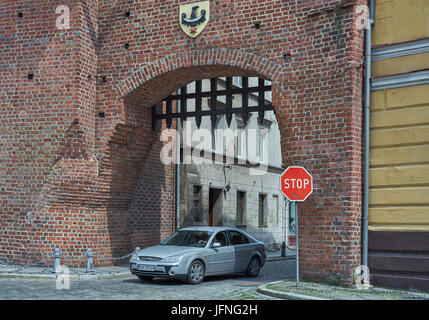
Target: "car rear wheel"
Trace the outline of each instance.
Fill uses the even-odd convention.
[[[138,275],[138,278],[144,281],[150,281],[154,278],[151,276],[146,276]]]
[[[191,263],[188,271],[187,282],[191,284],[198,284],[202,282],[204,278],[205,272],[205,268],[202,262],[198,260],[197,260]]]
[[[261,269],[259,260],[255,255],[250,261],[246,271],[246,275],[250,277],[257,277]]]

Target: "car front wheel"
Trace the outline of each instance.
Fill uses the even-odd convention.
[[[188,271],[187,282],[191,284],[198,284],[202,282],[204,278],[205,273],[205,269],[203,263],[200,261],[196,260],[191,264]]]
[[[253,257],[250,261],[246,271],[246,275],[250,277],[257,277],[260,271],[260,262],[258,258],[257,257]]]

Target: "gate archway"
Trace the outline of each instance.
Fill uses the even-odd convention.
[[[111,239],[112,247],[117,247],[120,242],[124,243],[124,236],[131,247],[137,245],[141,246],[154,244],[173,231],[175,215],[174,208],[174,190],[170,186],[175,184],[173,166],[160,166],[159,155],[163,145],[160,139],[160,132],[153,130],[156,122],[160,123],[163,119],[168,120],[162,125],[166,128],[173,125],[173,119],[178,118],[184,119],[194,117],[200,122],[203,117],[210,117],[212,121],[222,114],[230,121],[233,114],[241,114],[244,120],[249,113],[258,112],[263,121],[265,111],[277,111],[276,105],[287,100],[291,106],[290,96],[283,96],[277,93],[279,87],[286,93],[284,84],[280,81],[283,67],[267,59],[235,50],[226,50],[208,49],[202,52],[192,52],[163,58],[141,68],[116,88],[125,95],[117,104],[121,120],[115,125],[108,141],[124,136],[126,130],[127,143],[120,146],[121,152],[111,149],[106,152],[105,159],[112,159],[111,152],[117,156],[113,170],[120,179],[113,179],[108,182],[112,187],[129,200],[130,205],[119,208],[114,204],[118,194],[111,194],[110,207],[108,214],[109,220],[116,222],[110,224],[110,234],[118,234],[117,239]],[[215,106],[209,111],[198,110],[199,100],[204,97],[213,98],[224,94],[227,103],[225,109],[217,110]],[[199,92],[198,87],[202,79],[210,78],[212,83],[218,77],[225,77],[226,86],[225,90],[210,90],[210,92]],[[260,97],[257,106],[249,106],[244,103],[241,109],[232,108],[230,104],[233,95],[239,95],[246,98],[252,92]],[[197,107],[195,111],[189,112],[184,108],[180,114],[173,112],[173,101],[186,101],[186,97],[195,99]],[[140,173],[130,172],[131,163],[145,163],[150,173],[142,167]],[[241,88],[231,86],[232,76],[243,76],[243,84]],[[197,91],[191,94],[185,92],[184,88],[194,80],[197,84]],[[267,91],[272,91],[272,103],[268,103],[263,99]],[[144,211],[154,205],[160,217],[154,217],[153,213]],[[248,77],[260,78],[256,85],[248,85]],[[156,111],[155,104],[164,105],[164,112]],[[137,220],[139,225],[147,225],[146,229],[137,226],[131,222]],[[125,232],[112,231],[120,225]],[[180,95],[176,94],[178,89],[182,89]],[[148,237],[148,233],[157,235]],[[279,108],[281,115],[284,108]],[[164,64],[162,70],[158,67]],[[123,221],[118,224],[118,218]],[[282,122],[278,119],[280,127]],[[150,191],[149,185],[154,189]]]

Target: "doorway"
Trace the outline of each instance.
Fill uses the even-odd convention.
[[[222,200],[222,196],[223,190],[221,189],[210,188],[209,191],[209,208],[208,225],[211,226],[222,226],[223,224],[223,217],[222,210],[223,212]]]

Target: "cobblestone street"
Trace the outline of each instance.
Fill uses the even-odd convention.
[[[201,285],[190,285],[175,280],[163,279],[156,279],[151,282],[144,282],[135,277],[107,280],[81,281],[70,281],[70,289],[56,290],[56,280],[5,279],[0,279],[0,299],[9,300],[37,299],[60,300],[74,299],[81,300],[112,299],[128,300],[145,299],[157,300],[168,299],[190,300],[201,299],[219,300],[228,299],[273,299],[256,292],[256,288],[261,284],[293,277],[295,273],[295,259],[276,261],[268,261],[257,278],[249,278],[242,275],[208,277]]]

